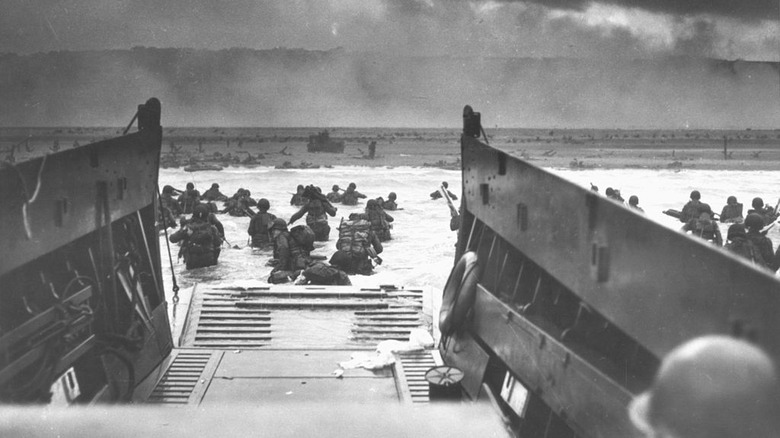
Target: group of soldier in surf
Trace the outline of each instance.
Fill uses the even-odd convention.
[[[777,210],[780,202],[774,208],[764,204],[763,198],[757,197],[752,200],[752,208],[743,217],[743,204],[738,202],[736,196],[729,196],[719,215],[713,211],[709,204],[702,202],[700,192],[695,190],[690,193],[690,199],[681,210],[667,210],[663,212],[680,220],[683,224],[681,231],[701,238],[749,260],[758,266],[764,267],[774,272],[780,269],[780,244],[775,252],[772,241],[765,235],[772,228],[780,215]],[[608,188],[605,192],[607,197],[617,202],[625,204],[619,190]],[[630,196],[627,207],[643,212],[637,196]],[[717,222],[730,224],[725,242]],[[591,183],[591,190],[598,192],[598,187]]]
[[[231,198],[220,192],[217,183],[201,195],[191,182],[185,191],[179,191],[170,186],[165,186],[160,196],[161,228],[177,227],[176,217],[192,213],[191,219],[180,219],[180,229],[170,236],[170,242],[181,242],[180,257],[184,258],[188,270],[217,264],[222,244],[225,240],[223,227],[214,213],[229,214],[233,216],[246,216],[251,218],[247,231],[252,247],[273,249],[273,259],[268,262],[273,268],[268,280],[271,284],[295,281],[300,284],[350,285],[349,274],[371,275],[376,264],[381,264],[382,243],[391,240],[392,217],[386,210],[398,210],[396,193],[391,192],[386,200],[381,197],[367,200],[364,212],[352,212],[346,220],[342,219],[338,227],[337,250],[328,261],[310,254],[314,249],[314,242],[329,241],[331,229],[327,219],[336,215],[337,209],[333,204],[356,205],[367,196],[357,191],[356,183],[351,183],[343,191],[336,185],[325,195],[319,187],[299,185],[289,204],[300,208],[286,221],[269,212],[271,203],[265,198],[254,200],[249,190],[240,188]],[[292,225],[305,215],[305,224]],[[224,202],[224,208],[219,210],[215,202]]]
[[[775,273],[780,267],[780,245],[775,253],[771,239],[767,238],[767,233],[774,225],[778,218],[777,206],[773,208],[764,204],[763,198],[757,197],[752,200],[752,209],[747,210],[747,215],[743,217],[743,205],[737,201],[736,196],[728,196],[726,204],[719,215],[713,212],[709,205],[701,201],[701,195],[699,191],[695,190],[690,193],[690,199],[679,213],[679,220],[684,223],[682,231],[692,234],[719,246],[723,246],[729,251],[747,259],[756,265],[769,269]],[[716,220],[731,224],[728,229],[725,243]]]

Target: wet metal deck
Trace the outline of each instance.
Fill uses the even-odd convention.
[[[349,361],[354,353],[370,354],[384,340],[408,341],[412,330],[420,328],[429,329],[433,321],[424,303],[434,292],[426,289],[367,289],[333,286],[198,287],[193,290],[180,339],[180,346],[158,374],[162,376],[151,389],[146,402],[173,405],[221,406],[238,403],[319,402],[332,403],[428,403],[427,385],[422,375],[429,368],[442,362],[437,352],[425,351],[397,354],[395,365],[372,371],[361,368],[341,370],[339,363]]]

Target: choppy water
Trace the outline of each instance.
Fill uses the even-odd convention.
[[[460,172],[431,168],[385,168],[341,167],[332,169],[280,170],[269,168],[229,168],[224,170],[189,173],[176,169],[161,169],[160,186],[167,184],[183,189],[187,182],[193,182],[202,193],[217,181],[222,192],[230,196],[239,188],[248,188],[256,200],[262,197],[269,199],[272,213],[287,220],[297,209],[288,203],[298,184],[318,184],[326,193],[334,183],[343,188],[355,181],[359,191],[371,197],[387,196],[390,191],[396,191],[401,211],[389,212],[394,216],[393,240],[384,244],[383,263],[372,276],[352,276],[352,283],[358,286],[375,286],[384,284],[443,287],[453,262],[456,233],[449,230],[449,211],[444,200],[431,201],[428,194],[436,189],[442,181],[448,181],[453,192],[459,193]],[[780,178],[780,171],[708,171],[702,170],[664,171],[626,169],[620,170],[586,170],[552,169],[555,173],[587,188],[592,183],[598,186],[602,194],[607,187],[619,189],[626,200],[631,195],[637,195],[648,217],[671,228],[680,229],[681,222],[661,213],[668,208],[680,209],[693,189],[701,191],[703,201],[708,203],[719,213],[729,195],[735,195],[748,211],[753,196],[761,196],[767,204],[775,205],[780,194],[774,186]],[[225,227],[227,241],[242,249],[223,248],[218,266],[186,271],[183,262],[174,260],[179,247],[171,245],[178,284],[184,288],[195,283],[243,285],[265,283],[271,269],[264,264],[270,259],[270,251],[260,251],[247,246],[249,219],[218,215]],[[364,202],[356,206],[338,206],[337,216],[330,219],[332,240],[317,247],[313,253],[329,257],[334,251],[339,219],[364,208]],[[166,289],[171,288],[164,238],[160,237],[166,276]],[[780,227],[775,227],[768,235],[775,243],[780,241]],[[725,238],[727,227],[721,226]]]

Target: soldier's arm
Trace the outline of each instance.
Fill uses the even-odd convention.
[[[169,239],[172,243],[176,243],[184,239],[184,238],[189,230],[189,227],[185,226],[183,226],[177,231],[171,235]]]
[[[377,254],[379,254],[383,252],[383,247],[381,243],[375,233],[371,232],[371,242],[374,249]]]
[[[335,216],[337,209],[329,202],[322,202],[325,212],[332,217]]]
[[[363,199],[363,198],[367,198],[367,196],[359,192],[355,191],[354,193],[355,193],[357,197]]]
[[[771,239],[765,238],[762,242],[760,250],[765,262],[768,268],[774,266],[776,262],[774,252],[773,254]]]
[[[712,222],[715,227],[715,231],[714,233],[715,237],[715,241],[718,246],[722,246],[723,244],[723,240],[722,235],[716,223]]]
[[[305,214],[307,210],[307,206],[304,206],[300,208],[298,212],[294,213],[291,217],[288,223],[291,224],[298,220],[299,219]]]
[[[213,213],[210,213],[208,219],[209,217],[209,222],[214,226],[215,226],[220,236],[224,236],[225,235],[224,231],[224,227],[223,225],[216,217]]]
[[[277,239],[277,258],[278,262],[277,266],[281,269],[288,269],[290,264],[291,256],[290,252],[289,245],[286,238],[279,236]]]
[[[390,215],[385,212],[384,211],[385,218],[387,222],[393,222],[394,220],[394,218]]]
[[[247,232],[250,236],[252,236],[260,230],[257,230],[259,219],[257,215],[250,220],[250,223]]]

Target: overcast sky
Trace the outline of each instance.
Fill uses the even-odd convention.
[[[777,0],[636,0],[595,2],[571,0],[501,1],[423,0],[1,0],[0,5],[0,51],[22,53],[75,50],[123,49],[135,46],[219,49],[234,47],[265,49],[280,47],[326,50],[340,46],[349,51],[369,51],[400,55],[447,55],[607,57],[644,58],[667,55],[685,55],[733,59],[778,61],[780,57],[780,14]]]

